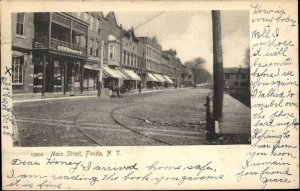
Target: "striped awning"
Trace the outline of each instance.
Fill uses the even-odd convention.
[[[174,83],[168,76],[164,75],[162,76],[166,79],[167,83],[169,83],[173,84]]]
[[[116,72],[121,76],[123,77],[121,78],[126,80],[131,78],[121,72],[120,69],[115,69]]]
[[[146,79],[146,81],[151,81],[160,82],[152,73],[148,73],[148,75]]]
[[[160,82],[164,83],[166,80],[167,79],[163,78],[160,74],[153,74],[159,81]]]
[[[120,72],[118,72],[114,69],[109,68],[108,66],[104,66],[103,69],[103,77],[106,78],[110,77],[119,79],[123,79],[123,76],[118,73]]]
[[[141,80],[139,76],[133,71],[131,70],[121,69],[121,71],[130,77],[130,80],[134,80],[139,81]]]

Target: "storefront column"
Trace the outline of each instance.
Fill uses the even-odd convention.
[[[84,62],[82,61],[80,61],[80,93],[83,94],[83,85],[84,71]]]
[[[75,72],[74,63],[72,63],[71,72],[71,90],[72,94],[75,94],[75,87],[74,89],[75,81]]]
[[[65,61],[63,65],[64,67],[64,86],[63,91],[64,89],[64,95],[66,95],[67,90],[68,86],[67,77],[67,62]]]
[[[45,88],[46,85],[46,54],[44,51],[43,56],[43,74],[42,89],[42,96],[46,96],[45,95],[46,86]]]

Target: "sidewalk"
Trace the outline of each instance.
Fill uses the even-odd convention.
[[[81,98],[96,97],[97,95],[97,91],[85,91],[87,92],[83,92],[83,94],[68,94],[68,92],[65,96],[62,92],[48,93],[47,92],[43,98],[41,93],[16,94],[14,94],[13,97],[13,102],[16,103],[24,102],[41,101],[46,100],[65,99],[74,99]],[[142,94],[147,93],[158,92],[175,90],[177,89],[173,88],[166,88],[164,89],[155,89],[157,90],[149,89],[142,89],[142,92],[139,92],[138,89],[123,95],[137,94],[141,93]],[[183,88],[177,88],[180,89],[185,89]]]
[[[220,124],[219,128],[216,128],[216,133],[221,135],[224,138],[228,138],[228,137],[236,139],[238,139],[234,142],[248,143],[251,136],[251,109],[228,94],[224,93],[223,102],[223,117],[221,121],[220,120]]]

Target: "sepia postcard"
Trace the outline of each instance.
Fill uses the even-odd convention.
[[[0,3],[1,33],[1,110],[2,190],[182,190],[221,189],[288,189],[299,188],[299,91],[298,2],[293,0],[284,1],[182,1],[146,1],[107,1],[95,0],[61,1],[5,0]]]

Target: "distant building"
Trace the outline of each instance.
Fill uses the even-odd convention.
[[[250,81],[250,68],[243,68],[239,67],[241,68],[224,68],[223,74],[224,72],[224,82],[225,82],[224,86],[225,90],[247,90],[249,89]]]

